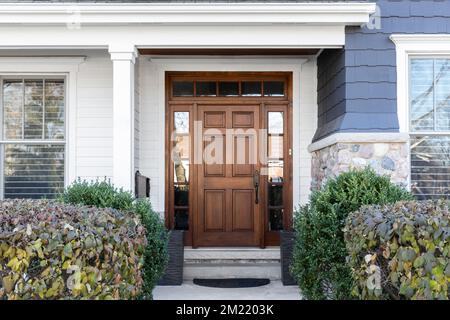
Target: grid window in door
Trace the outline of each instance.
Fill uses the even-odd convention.
[[[30,78],[4,77],[2,81],[2,137],[1,141],[2,171],[2,198],[53,198],[64,188],[65,166],[65,82],[64,78],[56,78],[36,77]]]

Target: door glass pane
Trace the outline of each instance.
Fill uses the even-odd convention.
[[[179,183],[189,183],[189,151],[188,147],[183,147],[184,141],[189,141],[188,136],[178,138],[186,138],[181,140],[177,140],[176,145],[173,151],[174,173],[174,182]]]
[[[265,81],[264,84],[264,96],[270,96],[274,97],[279,96],[284,96],[284,82],[282,81]]]
[[[268,140],[268,154],[269,158],[274,159],[283,159],[283,136],[277,135],[269,135]]]
[[[24,118],[24,139],[43,139],[43,80],[25,80],[25,88],[24,111],[25,111]]]
[[[269,206],[282,206],[283,204],[283,185],[275,184],[269,184]]]
[[[192,97],[194,94],[194,88],[193,81],[174,81],[172,85],[173,87],[173,96],[176,97]]]
[[[241,85],[242,96],[261,96],[261,82],[257,81],[243,81],[242,80]]]
[[[283,213],[284,209],[270,209],[269,212],[269,230],[272,231],[283,230]]]
[[[3,85],[3,114],[4,136],[5,139],[22,139],[23,137],[22,133],[23,117],[23,93],[24,89],[22,80],[4,80]]]
[[[435,90],[435,100],[436,122],[436,130],[450,130],[450,59],[436,59],[434,64]]]
[[[214,81],[197,81],[196,84],[196,96],[216,96],[217,93],[216,88],[216,82]]]
[[[177,134],[180,133],[189,133],[189,112],[174,112],[174,126]]]
[[[269,160],[268,163],[268,176],[269,182],[282,182],[284,181],[283,176],[283,161],[281,160]]]
[[[45,139],[64,139],[65,134],[64,130],[65,130],[64,122],[65,114],[65,85],[64,80],[60,79],[56,80],[50,79],[45,80],[45,113],[44,117],[45,121]]]
[[[239,82],[219,82],[219,95],[222,96],[238,96],[239,94]]]
[[[188,206],[189,204],[189,186],[187,185],[180,185],[174,187],[174,202],[175,206]]]
[[[28,145],[8,144],[4,146],[4,198],[31,198],[35,199],[42,198],[54,198],[64,187],[64,145]]]
[[[284,126],[283,125],[283,112],[268,112],[268,132],[271,134],[282,134]]]
[[[425,131],[434,129],[434,101],[433,74],[433,59],[411,59],[410,91],[411,101],[410,109],[411,129],[414,131]]]
[[[189,223],[188,218],[189,216],[188,211],[189,213],[188,209],[175,209],[174,218],[174,229],[177,230],[189,230]]]

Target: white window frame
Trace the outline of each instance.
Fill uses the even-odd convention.
[[[85,61],[85,57],[0,57],[0,79],[2,84],[4,78],[56,78],[54,77],[64,78],[65,82],[65,139],[54,141],[59,144],[65,143],[64,180],[65,187],[76,180],[76,127],[77,105],[77,76],[79,65]],[[1,144],[18,142],[22,144],[27,143],[48,143],[52,144],[52,140],[23,140],[17,141],[13,140],[3,139],[3,130],[0,139]],[[3,198],[3,159],[2,157],[0,171],[0,197]],[[0,103],[1,113],[0,120],[3,124],[3,98],[2,100],[3,89],[0,89]]]
[[[450,57],[450,34],[391,34],[390,39],[395,43],[396,55],[397,85],[397,113],[399,124],[399,132],[411,135],[450,135],[450,130],[440,131],[412,131],[410,123],[410,62],[412,58],[427,58]],[[409,151],[407,161],[409,168],[408,186],[411,187],[411,154]]]
[[[67,141],[67,136],[68,132],[67,127],[67,119],[68,121],[67,112],[67,74],[57,74],[53,73],[51,74],[35,74],[31,75],[13,74],[14,75],[4,74],[0,74],[0,153],[0,199],[4,200],[4,146],[9,144],[20,145],[64,145],[64,186],[67,185]],[[8,139],[4,137],[4,117],[3,94],[3,80],[21,80],[36,79],[40,80],[55,79],[63,79],[65,88],[64,93],[64,139]]]

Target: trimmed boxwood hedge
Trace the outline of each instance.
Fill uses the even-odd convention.
[[[404,189],[393,184],[387,176],[378,176],[370,167],[363,170],[353,170],[341,174],[336,178],[331,179],[320,189],[312,192],[309,203],[298,210],[294,217],[294,227],[296,240],[291,268],[291,273],[296,278],[303,295],[309,299],[350,299],[353,285],[351,270],[346,261],[347,252],[345,243],[343,230],[347,216],[351,212],[355,211],[363,205],[392,203],[401,200],[412,200],[412,195]]]
[[[350,257],[349,261],[355,282],[353,294],[360,299],[449,299],[450,271],[450,214],[449,210],[450,202],[446,201],[435,202],[431,201],[416,202],[411,201],[381,206],[365,206],[348,216],[345,232],[345,238]]]
[[[41,200],[8,200],[0,202],[0,299],[136,299],[141,293],[143,282],[141,272],[146,241],[145,229],[138,219],[114,209],[75,206]]]
[[[145,227],[147,242],[144,255],[144,271],[143,275],[144,283],[141,299],[152,299],[152,292],[157,282],[162,276],[167,265],[168,261],[168,234],[163,222],[157,213],[152,210],[150,202],[146,199],[135,199],[131,193],[115,187],[109,180],[99,181],[87,181],[77,180],[68,187],[59,197],[59,201],[72,204],[94,206],[100,208],[113,208],[130,214],[139,217]]]

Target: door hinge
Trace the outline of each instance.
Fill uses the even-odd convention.
[[[289,148],[288,153],[289,156],[292,156],[292,150],[293,149]]]

